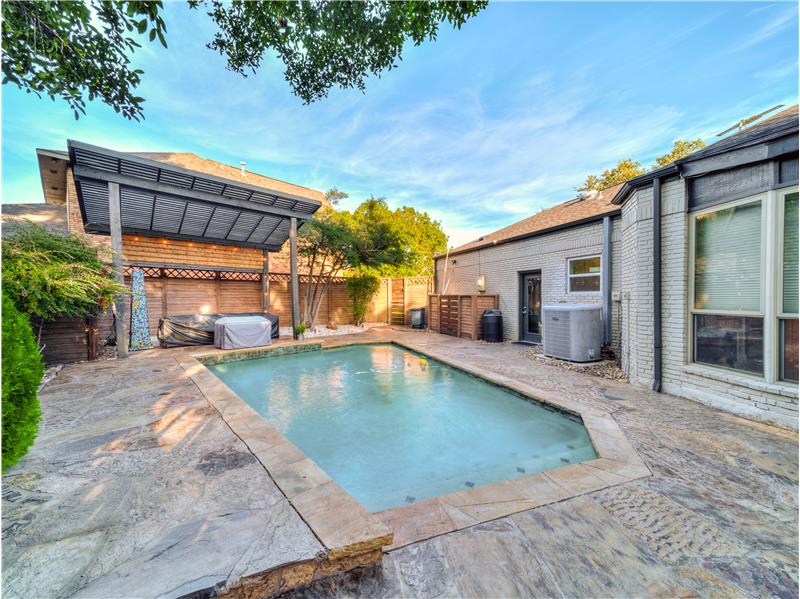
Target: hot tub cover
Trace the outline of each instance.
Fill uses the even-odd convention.
[[[246,313],[204,314],[177,315],[160,318],[157,335],[161,346],[165,348],[174,347],[200,345],[214,345],[214,325],[217,320],[224,317],[236,317],[259,316],[267,318],[271,323],[271,338],[279,338],[279,319],[277,315],[261,312],[250,312]]]

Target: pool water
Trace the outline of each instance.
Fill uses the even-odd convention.
[[[334,479],[345,490],[372,512],[595,458],[596,454],[582,422],[434,360],[394,345],[380,344],[306,352],[207,366],[210,370]]]

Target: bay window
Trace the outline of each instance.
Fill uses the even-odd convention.
[[[695,213],[691,217],[690,305],[691,357],[694,362],[737,371],[765,378],[770,382],[776,380],[797,381],[798,361],[798,195],[796,187],[761,194]]]

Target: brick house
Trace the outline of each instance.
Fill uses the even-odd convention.
[[[541,304],[597,302],[603,306],[606,342],[617,354],[631,382],[707,404],[750,418],[797,429],[798,403],[798,109],[797,105],[682,159],[617,186],[592,194],[585,194],[452,250],[436,259],[436,292],[444,294],[472,294],[482,285],[486,292],[499,295],[507,340],[538,343]]]

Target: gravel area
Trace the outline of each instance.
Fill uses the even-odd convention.
[[[603,354],[605,359],[599,362],[589,363],[577,363],[550,357],[544,355],[542,347],[538,345],[524,348],[523,355],[540,363],[556,367],[589,375],[617,381],[625,381],[627,378],[624,372],[619,366],[619,362],[613,354]]]
[[[337,325],[336,328],[329,328],[325,326],[316,326],[308,330],[304,333],[304,339],[323,337],[352,334],[363,333],[372,328],[379,327],[384,327],[388,325],[381,323],[365,323],[361,326],[349,325]],[[280,337],[292,337],[292,327],[280,327]]]

